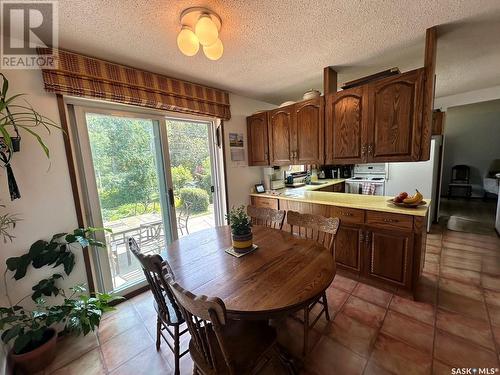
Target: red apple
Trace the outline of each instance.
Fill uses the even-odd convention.
[[[403,202],[403,198],[400,198],[402,197],[398,195],[398,197],[397,195],[394,199],[394,202],[398,203],[402,203]]]
[[[406,192],[401,192],[399,195],[399,196],[401,199],[402,200],[406,199],[408,197],[408,193]]]

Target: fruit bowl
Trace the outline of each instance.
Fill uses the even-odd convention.
[[[393,200],[395,199],[389,199],[387,202],[391,203],[399,207],[412,208],[416,208],[420,206],[428,204],[427,203],[427,202],[423,200],[415,204],[401,202],[397,202]]]

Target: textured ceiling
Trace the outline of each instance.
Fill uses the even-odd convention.
[[[59,0],[60,46],[66,49],[225,89],[235,93],[274,103],[300,98],[303,92],[310,88],[322,88],[322,68],[329,65],[337,68],[340,83],[395,66],[405,70],[422,66],[425,29],[434,25],[442,25],[439,30],[437,69],[437,96],[444,96],[500,84],[500,0],[373,0],[369,1],[353,0],[280,1],[260,0],[177,1],[155,0]],[[217,12],[222,18],[221,38],[225,49],[223,57],[215,63],[206,59],[201,51],[194,57],[185,57],[176,47],[176,36],[179,29],[179,16],[182,10],[192,6],[205,6]]]

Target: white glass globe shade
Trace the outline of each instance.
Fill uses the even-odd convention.
[[[217,41],[218,37],[218,32],[217,25],[214,23],[209,15],[201,15],[195,26],[195,33],[198,38],[199,42],[202,46],[209,46],[213,44]]]
[[[216,39],[218,40],[213,44],[209,46],[203,46],[203,51],[206,57],[211,60],[216,60],[220,59],[223,54],[223,45],[220,39]]]
[[[199,49],[199,42],[197,37],[193,31],[186,27],[183,27],[179,33],[177,37],[177,44],[179,49],[184,55],[189,56],[195,56]]]

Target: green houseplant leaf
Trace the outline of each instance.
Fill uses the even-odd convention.
[[[10,303],[10,307],[0,307],[0,324],[1,338],[4,343],[13,342],[13,352],[17,354],[24,353],[36,348],[48,340],[47,331],[53,324],[62,323],[68,333],[87,334],[99,326],[103,313],[112,310],[111,303],[120,297],[103,294],[88,295],[84,285],[77,285],[71,288],[69,297],[57,284],[64,276],[60,273],[55,273],[51,276],[41,280],[32,287],[32,294],[23,298],[17,303]],[[100,230],[99,228],[77,228],[71,234],[65,233],[60,233],[53,235],[50,241],[40,240],[32,244],[27,252],[21,256],[8,258],[6,262],[7,269],[5,274],[12,271],[14,279],[18,280],[26,275],[30,263],[35,268],[46,266],[58,267],[62,265],[65,273],[69,275],[73,270],[75,263],[75,255],[72,250],[72,245],[86,243],[100,247],[106,246],[92,238],[92,234]],[[20,302],[29,297],[36,302],[36,308],[32,311],[21,306]],[[62,295],[63,303],[49,305],[45,299]],[[9,302],[7,280],[4,276],[4,284]]]
[[[226,216],[226,220],[227,219],[231,228],[232,233],[235,235],[242,235],[247,234],[251,232],[251,218],[247,215],[245,210],[245,206],[242,206],[234,208],[234,206]]]
[[[3,139],[4,143],[10,151],[13,151],[12,142],[12,137],[8,130],[9,128],[15,132],[16,136],[19,136],[18,130],[21,129],[35,138],[47,157],[50,157],[50,151],[40,135],[35,128],[40,126],[46,130],[49,135],[51,128],[61,130],[61,127],[48,118],[40,114],[27,103],[26,105],[18,105],[15,101],[26,94],[18,94],[8,97],[9,82],[7,78],[4,74],[0,73],[2,81],[2,88],[0,98],[0,135]]]

